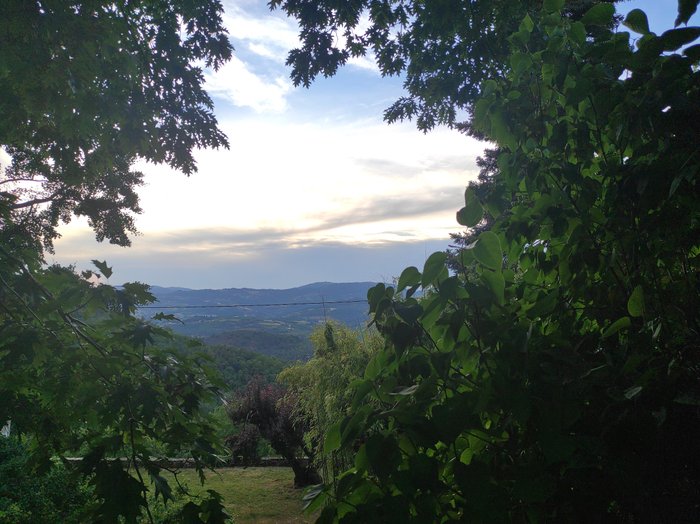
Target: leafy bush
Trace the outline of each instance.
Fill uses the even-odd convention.
[[[596,4],[577,21],[562,15],[564,0],[545,0],[541,10],[530,11],[507,41],[509,55],[501,74],[483,82],[472,110],[472,127],[498,146],[493,189],[483,196],[469,187],[457,219],[472,228],[490,214],[491,224],[457,255],[465,273],[450,274],[446,253],[431,254],[422,269],[406,268],[395,287],[377,286],[369,292],[370,309],[387,345],[368,364],[363,380],[355,384],[354,411],[328,432],[325,450],[356,450],[354,464],[315,497],[312,508],[327,502],[319,522],[695,522],[700,504],[700,458],[694,451],[700,438],[700,241],[700,157],[697,146],[700,135],[700,28],[678,28],[657,36],[649,31],[646,14],[634,9],[623,23],[641,35],[634,49],[628,32],[611,30],[615,9],[608,3]],[[698,2],[681,1],[688,19]],[[414,295],[420,287],[427,291],[421,299]]]
[[[17,439],[0,437],[0,524],[46,524],[60,522],[68,524],[85,522],[87,518],[86,510],[93,500],[91,490],[84,479],[61,464],[51,464],[46,471],[36,474],[31,468],[30,457],[25,448]]]

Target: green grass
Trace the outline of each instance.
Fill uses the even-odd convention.
[[[194,470],[184,470],[178,476],[194,493],[207,489],[213,489],[221,494],[228,512],[233,516],[235,523],[286,524],[294,524],[311,523],[315,521],[315,517],[302,514],[302,498],[304,490],[293,488],[293,473],[290,468],[276,467],[251,467],[249,468],[224,468],[208,473],[204,487],[202,487]]]

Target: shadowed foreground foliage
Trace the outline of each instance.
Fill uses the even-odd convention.
[[[700,93],[700,27],[682,27],[657,35],[650,32],[645,13],[632,10],[623,23],[636,34],[614,30],[614,6],[598,3],[577,18],[567,15],[564,0],[547,0],[523,13],[502,45],[508,48],[496,72],[482,81],[471,110],[470,128],[496,144],[496,170],[487,193],[468,188],[457,220],[469,228],[488,222],[474,241],[457,252],[459,274],[450,274],[446,253],[431,254],[422,270],[407,267],[395,287],[378,285],[368,293],[371,311],[386,346],[367,366],[363,379],[355,384],[354,410],[327,433],[324,450],[354,452],[354,463],[330,483],[311,492],[311,508],[323,508],[318,522],[480,522],[695,522],[700,511],[700,458],[695,449],[700,438]],[[452,36],[443,25],[427,26],[415,46]],[[418,10],[431,6],[435,20],[449,20],[447,3],[402,2]],[[687,21],[698,1],[681,0],[678,24]],[[311,26],[334,18],[315,18],[302,10],[293,11]],[[387,5],[368,3],[376,18]],[[289,57],[298,66],[304,54]],[[376,53],[394,53],[380,45]],[[305,51],[314,50],[308,37]],[[291,10],[294,2],[279,2]]]

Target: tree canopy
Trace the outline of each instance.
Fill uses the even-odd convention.
[[[406,268],[395,286],[379,285],[369,291],[370,309],[386,346],[368,364],[362,381],[355,384],[354,410],[327,433],[324,450],[353,452],[355,463],[330,483],[310,494],[310,508],[323,508],[319,522],[693,522],[698,511],[700,463],[692,450],[700,434],[700,380],[697,351],[700,346],[699,154],[700,63],[699,27],[680,27],[654,35],[642,10],[631,11],[617,30],[614,6],[599,2],[573,18],[564,0],[548,0],[524,7],[510,34],[501,34],[503,46],[492,69],[487,68],[470,104],[472,129],[497,145],[492,161],[497,165],[488,193],[468,188],[458,219],[463,226],[476,227],[487,213],[493,219],[459,255],[462,272],[450,273],[446,253],[431,254],[423,268]],[[418,24],[422,10],[432,9],[434,19],[444,21],[435,38],[455,42],[453,2],[356,2],[351,12],[325,4],[316,11],[305,3],[285,2],[302,20],[303,53],[290,54],[291,63],[317,60],[322,68],[331,44],[317,28],[356,26],[362,7],[370,9],[372,33],[382,12],[411,6],[408,24]],[[392,31],[378,34],[377,56],[396,56]],[[687,22],[698,2],[681,0],[677,25]],[[409,44],[431,48],[431,39],[415,38]]]
[[[73,268],[44,265],[44,247],[51,247],[59,223],[79,214],[87,217],[98,238],[126,246],[134,229],[133,213],[139,211],[136,189],[143,176],[132,168],[136,159],[167,164],[188,174],[195,170],[193,148],[227,145],[212,113],[212,102],[202,88],[202,66],[219,67],[232,53],[221,19],[222,5],[216,0],[181,2],[169,0],[66,1],[44,0],[33,2],[11,0],[4,2],[0,28],[0,144],[12,161],[0,174],[0,424],[10,421],[12,438],[20,439],[29,456],[26,466],[40,472],[52,469],[55,461],[81,455],[79,467],[66,462],[68,473],[89,479],[91,500],[86,509],[86,521],[134,523],[146,516],[153,523],[148,493],[167,502],[177,494],[158,459],[164,455],[190,455],[199,470],[216,462],[216,434],[212,421],[200,408],[217,399],[219,382],[203,355],[180,353],[166,343],[170,333],[136,314],[136,308],[155,300],[145,284],[134,282],[115,287],[107,284],[113,270],[104,261],[94,260],[95,270],[76,274]],[[223,522],[226,517],[219,495],[213,491],[184,505],[179,516],[184,523]]]
[[[231,49],[221,18],[222,7],[218,1],[176,2],[171,0],[117,1],[9,0],[3,3],[3,15],[0,21],[0,144],[13,159],[10,168],[0,176],[0,205],[11,211],[16,227],[49,245],[56,235],[56,226],[74,214],[87,217],[98,239],[128,246],[128,233],[135,231],[132,213],[140,212],[136,187],[141,184],[142,174],[132,168],[137,159],[166,164],[187,174],[197,170],[192,154],[193,148],[227,146],[226,136],[217,128],[210,98],[202,88],[202,66],[217,68],[231,56]]]
[[[282,9],[299,22],[301,46],[290,52],[287,62],[292,68],[291,76],[295,84],[307,86],[319,75],[330,76],[351,57],[373,54],[382,75],[403,75],[406,93],[384,112],[388,122],[414,118],[419,129],[426,131],[440,124],[469,128],[468,112],[479,94],[482,81],[499,75],[508,69],[509,48],[506,37],[516,30],[523,16],[542,5],[542,0],[511,1],[507,0],[447,0],[419,2],[412,0],[355,0],[344,2],[329,0],[271,0],[270,7]],[[564,14],[577,19],[598,0],[576,0],[566,3]]]

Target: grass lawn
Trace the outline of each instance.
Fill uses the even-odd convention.
[[[207,474],[204,488],[200,484],[195,470],[183,470],[178,476],[194,492],[204,489],[214,489],[222,495],[228,512],[234,517],[235,523],[288,524],[313,523],[317,515],[309,516],[302,513],[302,503],[303,489],[293,489],[293,473],[290,468],[278,467],[251,467],[249,468],[223,468]]]

